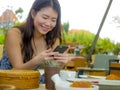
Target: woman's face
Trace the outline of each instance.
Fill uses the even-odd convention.
[[[37,13],[33,12],[32,15],[32,16],[34,20],[34,24],[35,30],[36,30],[42,34],[45,34],[52,30],[56,25],[56,22],[58,17],[58,13],[51,7],[46,7],[44,8],[43,8],[39,11]]]

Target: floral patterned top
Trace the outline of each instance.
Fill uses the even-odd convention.
[[[0,69],[12,69],[12,65],[10,63],[7,53],[5,47],[3,50],[3,55],[0,61]]]

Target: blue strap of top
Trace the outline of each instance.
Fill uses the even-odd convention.
[[[12,67],[8,58],[8,57],[5,47],[3,50],[3,55],[0,61],[0,69],[12,69]]]

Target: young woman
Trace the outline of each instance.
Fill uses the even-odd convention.
[[[12,28],[6,33],[6,37],[4,51],[2,59],[0,61],[0,69],[10,69],[14,68],[19,69],[30,69],[34,70],[38,68],[39,66],[47,61],[54,60],[57,62],[59,62],[65,64],[70,60],[72,60],[73,57],[69,57],[68,54],[61,54],[57,52],[52,52],[55,47],[61,43],[61,11],[60,6],[58,0],[35,0],[31,8],[27,18],[25,22],[20,26],[16,26]],[[51,57],[52,56],[54,57]]]

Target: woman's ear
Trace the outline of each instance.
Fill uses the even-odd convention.
[[[34,18],[36,14],[35,10],[32,9],[31,11],[31,15],[33,19],[34,19]]]

